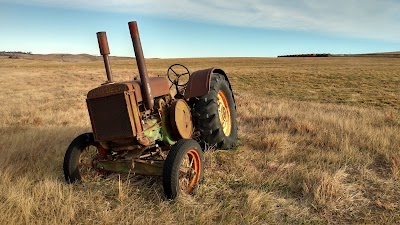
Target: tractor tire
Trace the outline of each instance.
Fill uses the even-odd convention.
[[[193,193],[196,188],[203,179],[204,173],[204,158],[203,153],[200,146],[197,141],[190,139],[181,139],[174,145],[170,151],[164,164],[163,173],[163,186],[165,194],[167,199],[173,200],[181,194],[189,194]]]
[[[223,149],[232,149],[236,144],[238,135],[237,132],[236,107],[234,97],[228,81],[225,78],[225,76],[215,73],[211,74],[210,90],[208,94],[194,99],[192,101],[192,112],[194,125],[196,129],[200,131],[200,138],[201,142],[205,142],[208,146]]]
[[[78,136],[72,141],[67,150],[64,159],[63,168],[65,179],[68,183],[72,183],[80,181],[85,181],[93,179],[105,173],[104,172],[96,170],[93,165],[95,159],[99,158],[99,151],[100,147],[99,143],[94,141],[93,133],[85,133]]]

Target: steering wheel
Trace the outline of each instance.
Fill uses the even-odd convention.
[[[180,86],[178,87],[186,86],[186,85],[188,81],[185,82],[180,84],[179,81],[179,79],[187,75],[188,75],[187,81],[190,76],[190,72],[189,72],[188,68],[181,64],[174,64],[170,66],[167,71],[167,75],[170,82],[177,87]],[[170,78],[174,75],[174,79]],[[184,70],[185,71],[181,72],[180,71]],[[175,67],[175,71],[174,69]],[[176,72],[177,70],[178,72]],[[170,74],[171,72],[171,76]]]

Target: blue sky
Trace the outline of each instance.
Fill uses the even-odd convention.
[[[138,22],[145,58],[214,57],[273,57],[278,55],[304,53],[360,53],[394,51],[400,51],[400,0],[338,0],[334,1],[302,0],[218,0],[135,0],[99,0],[95,1],[63,0],[0,0],[0,51],[30,51],[34,53],[70,53],[75,54],[84,53],[99,55],[96,32],[106,30],[110,47],[111,55],[126,56],[134,56],[128,29],[127,22],[134,20]]]

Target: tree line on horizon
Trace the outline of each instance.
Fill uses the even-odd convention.
[[[27,52],[19,51],[0,51],[0,54],[27,54],[31,55],[33,53],[31,51]]]

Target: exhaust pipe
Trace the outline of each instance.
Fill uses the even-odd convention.
[[[100,53],[103,57],[106,72],[107,78],[107,82],[105,83],[112,83],[113,81],[113,79],[110,65],[109,56],[110,53],[107,39],[106,32],[98,32],[97,35],[98,42],[100,51]]]
[[[137,23],[136,21],[132,21],[128,23],[128,24],[132,41],[134,49],[135,55],[136,60],[142,85],[142,94],[144,97],[146,109],[152,109],[154,106],[154,100],[152,96],[151,88],[149,82],[149,78],[147,72],[145,61],[139,35]]]

